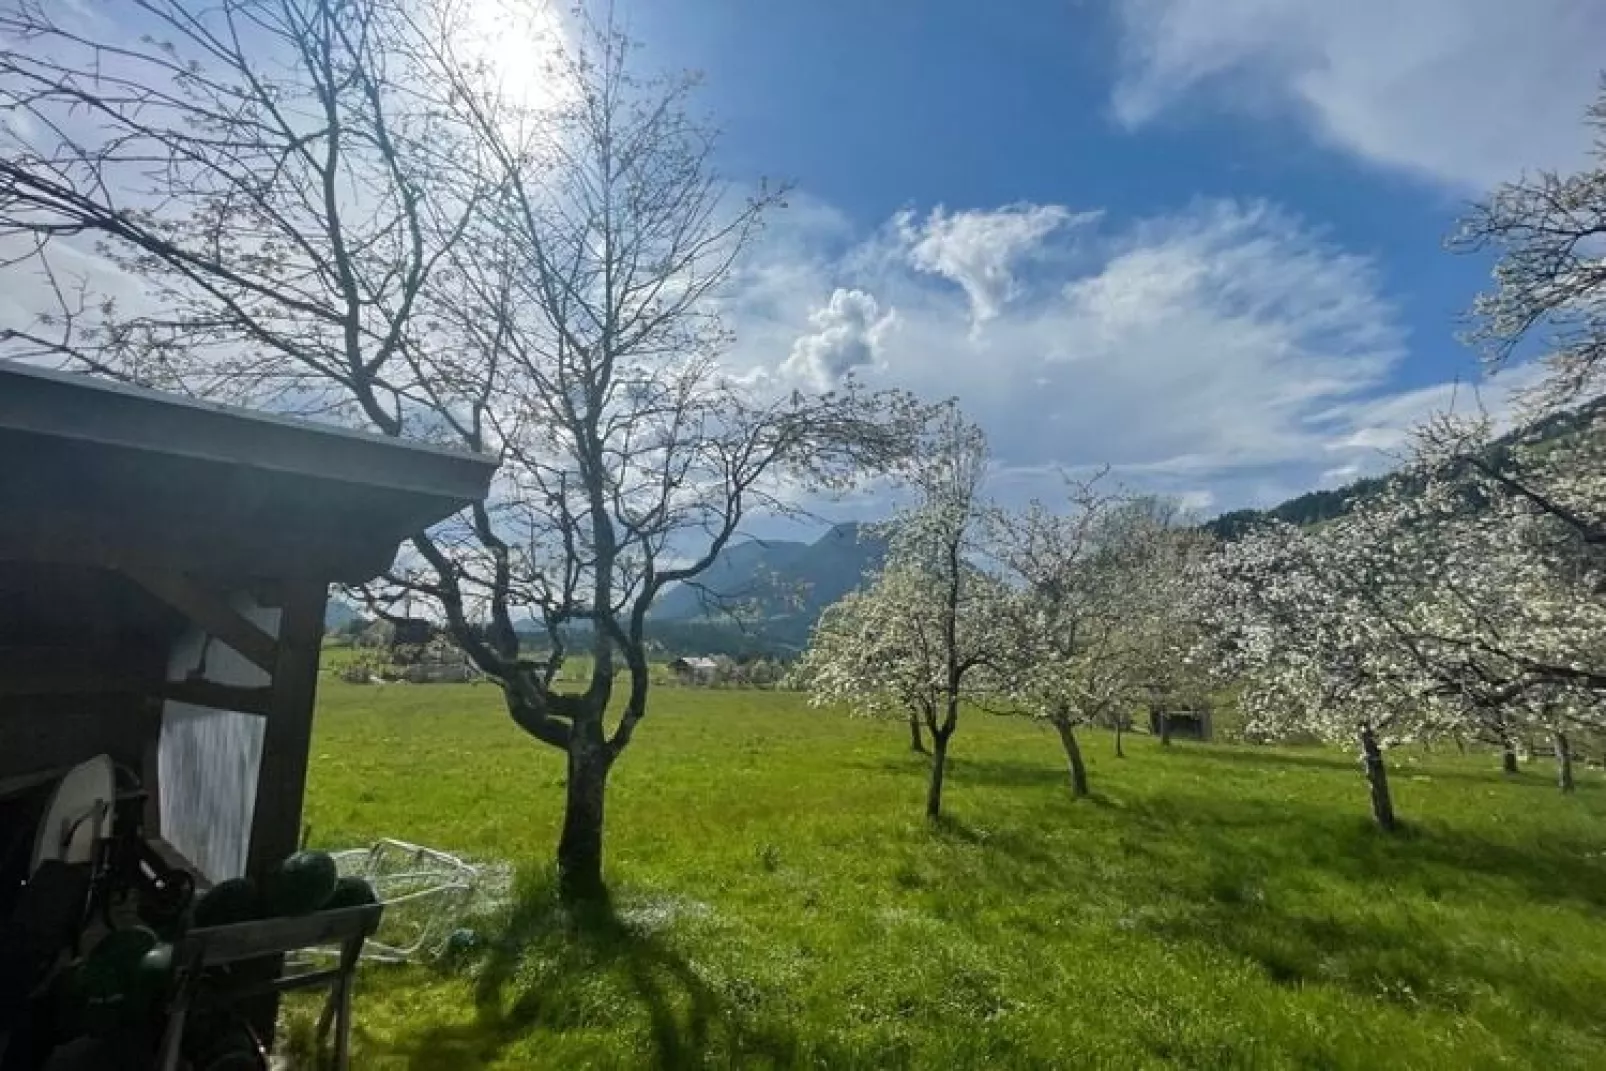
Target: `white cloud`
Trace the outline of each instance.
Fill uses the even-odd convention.
[[[990,211],[975,210],[950,213],[938,205],[923,222],[908,210],[894,218],[894,231],[904,244],[909,262],[921,271],[941,276],[959,285],[969,298],[973,322],[978,325],[997,317],[1007,303],[1017,295],[1016,266],[1032,255],[1053,232],[1071,224],[1097,219],[1097,213],[1074,214],[1062,206],[1021,203]]]
[[[1331,452],[1356,452],[1363,456],[1343,467],[1374,472],[1389,465],[1410,449],[1413,431],[1435,414],[1453,412],[1462,414],[1483,413],[1490,417],[1498,431],[1505,431],[1521,419],[1521,400],[1524,393],[1537,386],[1545,375],[1544,365],[1536,360],[1504,368],[1500,373],[1482,381],[1439,383],[1343,405],[1316,417],[1317,421],[1343,430],[1326,444]]]
[[[970,293],[911,263],[882,227],[845,242],[841,217],[817,212],[821,235],[806,226],[768,236],[727,310],[739,341],[731,366],[780,381],[822,382],[851,366],[869,386],[904,386],[932,399],[955,395],[991,437],[997,461],[997,491],[1010,499],[1056,493],[1060,468],[1083,471],[1108,463],[1116,481],[1181,496],[1200,509],[1271,503],[1313,487],[1336,470],[1377,471],[1410,426],[1455,396],[1449,383],[1402,391],[1390,386],[1407,354],[1407,337],[1369,259],[1344,250],[1296,216],[1262,202],[1201,202],[1180,212],[1120,227],[1090,224],[1078,234],[1074,255],[1036,258],[1029,279],[977,332]],[[890,308],[897,308],[895,331],[884,323]]]
[[[0,262],[8,265],[4,270],[6,285],[0,292],[0,336],[11,330],[55,341],[62,336],[64,314],[82,314],[86,300],[94,308],[106,300],[114,300],[124,312],[146,308],[143,281],[124,272],[97,253],[85,251],[83,240],[54,239],[43,256],[35,255],[33,241],[20,235],[0,235]],[[8,356],[31,348],[19,340],[7,349]]]
[[[1124,69],[1114,97],[1117,115],[1134,126],[1207,90],[1239,110],[1264,111],[1268,104],[1291,107],[1311,121],[1324,140],[1376,163],[1420,175],[1463,191],[1484,189],[1527,168],[1568,168],[1580,163],[1590,144],[1581,116],[1595,94],[1606,40],[1606,4],[1594,0],[1211,0],[1115,0],[1123,32]]]
[[[810,314],[810,322],[817,330],[797,339],[780,371],[789,378],[801,380],[820,390],[831,389],[850,373],[874,364],[883,338],[895,322],[895,315],[890,311],[883,314],[874,297],[862,290],[837,288],[827,303]]]
[[[1363,474],[1363,467],[1358,463],[1352,462],[1323,471],[1319,478],[1319,485],[1323,487],[1331,487],[1340,486],[1353,481]]]
[[[1066,284],[1063,301],[1046,310],[1040,334],[1054,340],[1056,358],[1079,390],[1129,399],[1135,408],[1096,414],[1111,435],[1119,422],[1140,423],[1123,437],[1145,446],[1146,460],[1200,453],[1246,462],[1288,453],[1310,434],[1303,422],[1312,410],[1377,386],[1404,350],[1393,308],[1380,296],[1370,262],[1329,246],[1296,219],[1265,204],[1206,203],[1183,215],[1142,224],[1118,240],[1101,270]]]

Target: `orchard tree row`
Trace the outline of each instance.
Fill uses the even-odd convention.
[[[963,709],[1020,712],[1053,725],[1065,749],[1074,793],[1088,791],[1076,728],[1095,722],[1120,728],[1132,707],[1231,688],[1255,738],[1316,737],[1357,750],[1378,826],[1397,826],[1387,775],[1386,749],[1402,743],[1476,739],[1498,746],[1514,772],[1516,739],[1541,734],[1553,744],[1560,789],[1572,791],[1574,741],[1606,733],[1606,408],[1598,400],[1606,367],[1606,102],[1589,113],[1600,138],[1595,167],[1572,176],[1543,173],[1500,188],[1464,221],[1451,246],[1496,254],[1493,287],[1474,304],[1472,340],[1492,374],[1529,346],[1542,362],[1540,382],[1519,396],[1515,422],[1530,431],[1504,435],[1488,413],[1436,415],[1417,430],[1410,455],[1333,517],[1303,526],[1268,518],[1220,541],[1186,524],[1167,503],[1068,480],[1065,499],[1007,513],[983,502],[985,451],[980,434],[954,417],[919,456],[937,459],[916,477],[920,504],[892,523],[889,563],[871,584],[826,613],[800,670],[818,701],[907,718],[914,747],[930,736],[933,757],[927,813],[937,816],[950,743]]]
[[[1096,723],[1121,729],[1137,704],[1197,704],[1209,689],[1209,674],[1193,670],[1194,625],[1187,590],[1210,545],[1168,501],[1108,489],[1103,478],[1067,480],[1063,500],[1010,511],[989,504],[982,496],[987,457],[983,435],[954,411],[935,423],[913,479],[918,502],[887,525],[888,561],[868,585],[826,610],[795,673],[815,702],[908,721],[911,747],[932,754],[926,815],[939,817],[950,744],[966,709],[1035,717],[1052,727],[1064,748],[1072,791],[1079,798],[1089,791],[1077,730]]]

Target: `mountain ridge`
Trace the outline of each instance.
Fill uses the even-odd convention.
[[[879,568],[885,557],[886,541],[854,521],[835,525],[812,543],[788,540],[750,540],[728,547],[696,581],[666,591],[649,617],[657,623],[737,618],[759,622],[803,617],[811,623],[823,609],[859,586],[870,571]]]
[[[1242,509],[1223,513],[1198,527],[1224,540],[1234,540],[1261,524],[1276,520],[1298,525],[1316,524],[1344,515],[1358,503],[1379,493],[1400,475],[1396,471],[1356,480],[1336,488],[1313,490],[1263,509]],[[1505,456],[1517,445],[1542,443],[1598,426],[1606,416],[1606,396],[1525,423],[1493,439],[1484,450],[1486,457],[1497,458]]]

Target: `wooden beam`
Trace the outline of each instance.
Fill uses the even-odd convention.
[[[351,524],[330,519],[328,530],[301,533],[302,520],[297,523],[297,532],[269,539],[261,535],[262,523],[253,524],[250,536],[239,530],[248,520],[208,518],[204,523],[171,518],[163,525],[148,517],[119,520],[115,540],[97,535],[107,529],[106,513],[55,508],[42,503],[16,515],[4,512],[4,500],[0,504],[6,524],[0,526],[0,561],[20,561],[119,569],[132,558],[165,564],[170,571],[248,577],[318,576],[326,580],[361,582],[385,570],[395,558],[395,541],[377,541]]]
[[[257,877],[298,847],[316,686],[318,678],[326,589],[322,583],[304,582],[284,588],[271,699],[263,736],[246,872]]]
[[[269,674],[276,672],[279,644],[273,637],[243,616],[221,596],[204,587],[183,573],[161,567],[152,562],[119,562],[118,568],[146,590],[183,614],[186,618]]]
[[[201,679],[166,683],[162,690],[163,697],[170,700],[205,707],[263,716],[271,713],[273,688],[254,688],[223,684]]]

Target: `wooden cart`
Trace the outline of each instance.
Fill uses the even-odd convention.
[[[377,904],[299,916],[191,930],[175,947],[175,974],[167,1021],[156,1066],[159,1071],[177,1071],[187,1017],[202,986],[209,987],[208,998],[230,1004],[305,988],[328,988],[328,995],[317,1031],[320,1047],[332,1026],[334,1067],[339,1071],[348,1069],[353,991],[356,970],[364,941],[377,930],[384,906]],[[338,960],[331,968],[283,974],[284,955],[299,950],[329,946],[339,947]],[[267,977],[253,981],[220,985],[206,973],[209,969],[249,963],[261,964]]]

